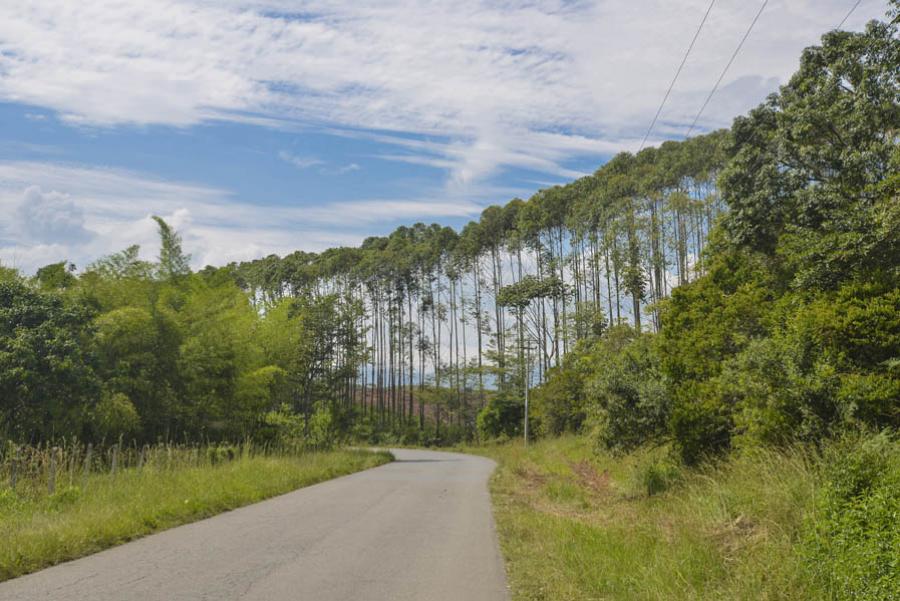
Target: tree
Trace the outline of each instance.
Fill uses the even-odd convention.
[[[98,399],[99,383],[89,360],[91,311],[83,304],[68,301],[56,293],[33,291],[20,281],[0,282],[0,429],[17,440],[35,441],[83,435],[87,416],[85,411]]]
[[[77,278],[73,273],[76,269],[75,265],[66,261],[51,264],[38,269],[36,273],[36,279],[44,289],[62,289],[69,288],[77,282]]]
[[[190,266],[191,255],[183,253],[181,236],[166,223],[161,217],[153,216],[157,224],[161,242],[160,253],[158,259],[157,273],[163,280],[176,280],[184,277],[191,273]]]

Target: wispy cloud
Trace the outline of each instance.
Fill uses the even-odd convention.
[[[331,172],[338,175],[361,170],[361,166],[356,163],[350,163],[336,168]]]
[[[362,169],[357,163],[351,163],[334,167],[330,166],[328,162],[318,158],[312,157],[303,157],[294,155],[286,151],[280,151],[279,158],[283,161],[303,170],[318,167],[318,173],[325,175],[341,175]]]
[[[70,123],[105,127],[123,124],[161,124],[184,126],[219,119],[281,127],[295,123],[404,132],[446,140],[429,148],[407,148],[448,172],[449,185],[467,186],[511,166],[560,176],[570,174],[562,165],[572,157],[636,147],[707,4],[706,0],[647,0],[643,2],[536,0],[434,2],[323,0],[91,0],[0,3],[0,99],[47,107]],[[800,50],[836,24],[847,11],[847,0],[772,0],[701,124],[705,127],[721,126],[762,99],[795,69]],[[756,2],[725,0],[717,3],[661,119],[656,139],[681,135],[758,6]],[[886,0],[870,0],[862,4],[847,26],[854,27],[885,12]],[[301,168],[324,167],[301,157],[294,164]]]
[[[285,151],[281,151],[279,154],[279,158],[283,161],[292,165],[300,169],[306,169],[317,166],[324,165],[326,161],[311,157],[301,157],[293,155]]]
[[[71,260],[81,267],[101,256],[138,243],[150,257],[157,248],[156,227],[150,216],[155,213],[168,219],[183,232],[186,250],[193,254],[196,267],[254,258],[274,252],[285,254],[297,249],[319,251],[333,246],[358,244],[378,226],[383,228],[407,221],[475,217],[482,208],[472,201],[449,201],[440,198],[408,199],[374,199],[318,204],[313,207],[290,205],[266,205],[239,200],[226,190],[188,183],[165,181],[136,172],[54,163],[24,162],[0,162],[0,213],[11,217],[0,222],[0,261],[30,271],[52,261]]]

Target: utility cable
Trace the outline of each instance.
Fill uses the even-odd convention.
[[[841,29],[846,22],[855,11],[858,7],[861,4],[862,0],[857,0],[853,6],[840,23],[835,29]]]
[[[765,0],[756,15],[732,55],[700,109],[693,121],[692,124],[685,137],[686,138],[690,136],[704,111],[720,85],[730,67],[739,53],[766,7],[769,0]]]
[[[639,150],[642,150],[654,127],[685,64],[713,7],[715,0],[712,0],[709,5],[678,68],[660,105],[657,110],[655,115],[641,143]]]

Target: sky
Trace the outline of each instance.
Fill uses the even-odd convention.
[[[100,257],[138,243],[149,260],[159,249],[152,215],[161,215],[179,230],[195,267],[358,243],[370,235],[385,235],[399,225],[422,222],[461,226],[489,207],[592,172],[618,151],[637,151],[710,0],[380,0],[376,3],[357,0],[0,0],[0,263],[30,272],[43,265],[68,259],[81,268]],[[771,0],[697,125],[698,133],[726,126],[785,83],[797,67],[801,51],[842,21],[856,0]],[[681,139],[764,0],[717,0],[647,144]],[[862,0],[843,28],[857,31],[887,11],[887,0]]]

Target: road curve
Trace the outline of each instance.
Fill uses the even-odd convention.
[[[495,465],[489,459],[461,454],[413,450],[395,450],[393,463],[309,487],[198,522],[164,531],[99,553],[0,584],[0,600],[57,601],[179,601],[184,600],[299,601],[504,601],[507,597],[503,564],[498,550],[486,482]]]

